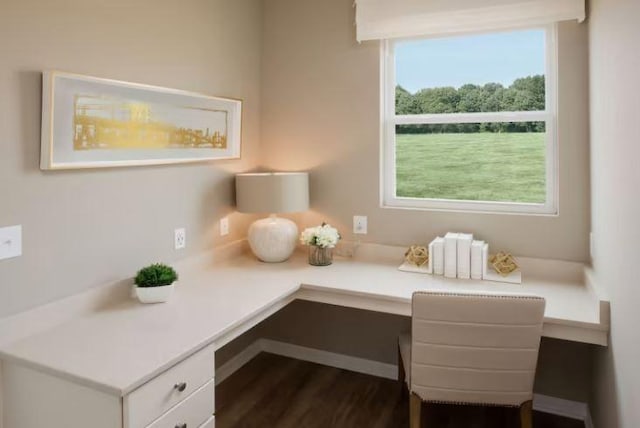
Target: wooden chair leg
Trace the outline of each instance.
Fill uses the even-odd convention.
[[[404,384],[405,380],[406,374],[401,354],[400,350],[400,346],[398,344],[398,381]]]
[[[410,428],[421,428],[421,415],[422,401],[420,397],[414,393],[411,393],[410,398]]]
[[[533,427],[532,404],[531,400],[524,403],[520,406],[520,424],[521,428],[531,428]]]

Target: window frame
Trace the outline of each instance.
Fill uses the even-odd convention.
[[[381,207],[386,208],[417,209],[425,210],[538,215],[556,216],[559,212],[559,184],[557,118],[557,87],[558,63],[557,24],[550,25],[460,34],[436,37],[384,40],[381,43],[381,175],[380,191]],[[540,29],[545,30],[545,111],[457,113],[406,115],[396,115],[395,96],[396,81],[395,74],[395,44],[412,40],[423,40],[435,38],[496,33]],[[546,199],[544,203],[532,203],[464,200],[400,197],[396,196],[396,125],[417,124],[470,123],[495,122],[529,122],[531,121],[546,122],[545,149]]]

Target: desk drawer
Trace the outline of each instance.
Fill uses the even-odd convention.
[[[215,382],[212,380],[206,384],[150,425],[146,428],[197,428],[207,423],[212,416],[214,411],[214,400]]]
[[[214,348],[210,346],[200,351],[183,361],[177,364],[124,397],[124,428],[143,428],[148,425],[209,381],[214,378]]]

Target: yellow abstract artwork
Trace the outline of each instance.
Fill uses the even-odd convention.
[[[227,149],[227,112],[223,110],[214,110],[143,102],[90,94],[74,96],[73,133],[73,146],[76,151],[98,150],[133,149]]]
[[[240,99],[220,97],[182,90],[108,79],[46,69],[42,76],[42,111],[40,169],[48,170],[146,166],[234,159],[241,159],[243,103]]]

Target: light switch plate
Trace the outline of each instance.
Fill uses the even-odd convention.
[[[227,217],[223,217],[225,218],[220,219],[220,234],[221,236],[225,236],[229,234],[229,218]]]
[[[354,216],[353,219],[353,233],[356,234],[367,234],[367,216]]]
[[[22,225],[0,228],[0,260],[22,256]]]
[[[174,232],[174,246],[175,250],[184,249],[186,246],[186,229],[184,228],[177,228]]]

